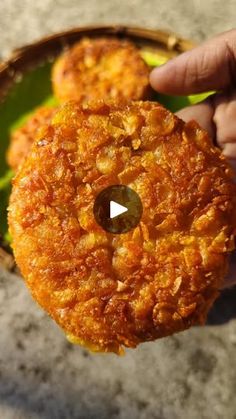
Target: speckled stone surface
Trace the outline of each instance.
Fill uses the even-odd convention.
[[[218,32],[230,29],[235,25],[236,9],[236,0],[228,0],[224,2],[218,0],[126,0],[43,0],[39,2],[31,0],[1,0],[0,9],[0,54],[5,57],[11,49],[38,38],[43,35],[52,33],[72,27],[98,23],[109,24],[113,23],[122,24],[130,24],[171,30],[182,35],[199,41]]]
[[[236,413],[236,315],[236,290],[227,291],[218,302],[209,317],[209,325],[201,328],[194,328],[181,334],[152,343],[141,345],[138,349],[127,351],[126,356],[120,358],[115,355],[91,355],[86,350],[68,343],[59,329],[32,300],[23,282],[17,276],[0,271],[0,419],[7,419],[196,419],[236,419]],[[74,0],[42,0],[38,2],[30,0],[2,0],[0,6],[0,57],[7,56],[12,49],[47,34],[71,27],[94,23],[126,23],[173,30],[184,36],[200,41],[210,35],[234,27],[236,14],[236,1],[206,0],[168,0],[164,1],[122,0],[92,0],[88,1]]]

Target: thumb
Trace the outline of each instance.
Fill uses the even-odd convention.
[[[164,65],[154,69],[151,73],[150,78],[150,82],[153,88],[159,92],[169,94],[183,95],[195,93],[205,92],[209,90],[219,90],[224,89],[236,83],[236,29],[223,33],[202,44],[202,45],[171,60]]]
[[[210,96],[209,98],[204,101],[199,103],[200,104],[193,105],[182,109],[176,113],[177,116],[186,122],[193,120],[197,121],[202,128],[204,128],[213,139],[215,138],[215,126],[213,122],[214,111],[214,107]]]

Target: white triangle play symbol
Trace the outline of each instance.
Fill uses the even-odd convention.
[[[110,219],[112,219],[128,211],[129,210],[125,207],[121,205],[114,201],[110,201]]]

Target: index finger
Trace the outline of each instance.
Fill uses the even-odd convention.
[[[232,30],[221,34],[207,41],[200,46],[177,57],[171,60],[164,65],[153,70],[150,76],[150,82],[153,88],[159,92],[169,94],[184,95],[205,92],[209,90],[220,90],[228,88],[229,86],[236,85],[236,30]]]

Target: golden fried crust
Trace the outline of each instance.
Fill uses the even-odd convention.
[[[21,127],[13,132],[10,139],[10,144],[7,153],[7,161],[10,167],[15,171],[21,165],[28,153],[31,148],[33,142],[37,132],[42,126],[50,122],[51,119],[56,109],[44,106],[37,109],[32,116],[30,116],[26,123]]]
[[[82,108],[71,102],[60,109],[51,122],[40,134],[34,144],[31,152],[15,178],[9,211],[9,221],[16,260],[34,297],[65,331],[69,339],[87,346],[93,350],[121,352],[122,346],[134,347],[141,342],[156,339],[204,322],[209,308],[215,299],[226,272],[228,255],[234,246],[236,195],[231,172],[223,155],[213,145],[207,134],[195,122],[185,123],[158,104],[150,102],[134,102],[128,106],[110,105],[99,103]],[[139,226],[127,234],[115,235],[107,233],[96,224],[93,214],[94,199],[103,188],[119,183],[129,186],[139,194],[143,205],[143,215]]]
[[[54,92],[60,101],[75,100],[85,103],[91,100],[110,99],[120,100],[124,99],[131,100],[137,100],[146,98],[150,89],[149,84],[149,68],[141,57],[138,50],[131,42],[114,39],[108,39],[104,38],[96,39],[91,39],[85,38],[61,56],[56,62],[53,68],[52,75],[52,80]]]

